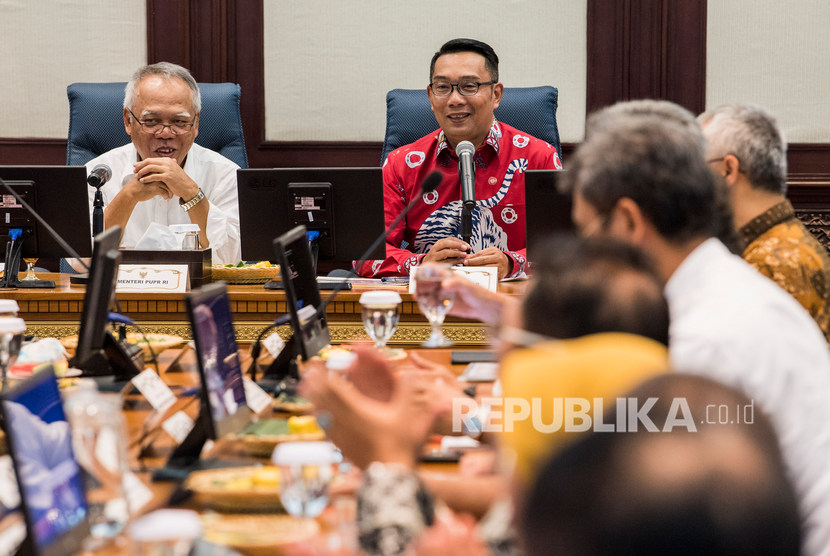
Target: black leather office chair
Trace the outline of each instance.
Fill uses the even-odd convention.
[[[123,100],[126,83],[74,83],[67,87],[70,110],[70,118],[67,148],[67,165],[82,165],[94,158],[114,148],[127,144],[131,140],[124,130],[123,117]],[[202,105],[198,135],[195,142],[204,147],[218,152],[243,168],[248,168],[248,160],[243,136],[240,108],[241,87],[236,83],[199,83]]]
[[[551,86],[523,88],[505,88],[500,105],[495,111],[495,116],[498,120],[540,139],[544,140],[553,145],[561,157],[561,148],[556,117],[558,101],[558,90]],[[381,165],[390,152],[404,145],[411,143],[437,129],[438,125],[430,107],[426,90],[393,89],[386,94],[387,116],[386,130],[381,161]]]

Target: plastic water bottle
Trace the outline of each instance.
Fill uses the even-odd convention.
[[[121,410],[121,398],[116,394],[102,394],[93,385],[77,389],[65,403],[66,412],[72,426],[73,447],[76,459],[85,473],[91,537],[95,539],[106,540],[120,533],[128,521],[129,511],[123,479],[128,470],[127,449],[127,430],[125,418]]]

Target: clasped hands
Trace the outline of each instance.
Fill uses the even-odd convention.
[[[495,247],[489,247],[475,253],[467,253],[472,248],[469,244],[460,239],[453,237],[447,237],[436,242],[422,260],[423,263],[431,262],[451,264],[451,265],[462,264],[466,266],[497,266],[498,272],[498,279],[502,279],[509,275],[512,270],[513,262],[509,256]]]
[[[199,187],[184,171],[175,159],[160,157],[141,160],[134,165],[134,178],[125,187],[137,201],[145,201],[159,195],[166,200],[176,196],[187,201],[198,195]]]

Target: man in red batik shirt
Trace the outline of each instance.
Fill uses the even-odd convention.
[[[361,266],[360,273],[365,276],[408,275],[411,267],[428,261],[471,266],[497,266],[499,278],[520,276],[526,268],[524,171],[528,169],[560,169],[560,154],[549,144],[495,120],[494,113],[502,97],[503,84],[498,81],[498,57],[489,45],[472,39],[454,39],[444,44],[432,59],[427,94],[440,129],[389,154],[383,168],[385,219],[388,227],[415,195],[421,195],[421,182],[436,169],[443,175],[443,181],[434,191],[423,195],[423,201],[415,205],[402,223],[390,232],[386,246],[387,259],[380,261],[368,261]],[[466,139],[477,148],[474,155],[476,208],[473,215],[473,234],[469,245],[461,239],[461,195],[455,146]]]

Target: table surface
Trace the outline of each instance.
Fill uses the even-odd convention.
[[[125,395],[124,411],[130,438],[130,467],[152,491],[153,499],[139,513],[145,513],[163,507],[178,507],[199,510],[205,510],[190,499],[171,505],[170,500],[177,492],[178,485],[173,482],[152,482],[150,476],[153,469],[163,466],[175,446],[173,440],[165,433],[161,432],[153,437],[146,437],[148,418],[153,413],[149,404],[139,393]],[[168,350],[159,356],[161,375],[164,381],[178,393],[187,388],[198,385],[199,379],[195,367],[195,352],[185,347],[184,353],[179,349]],[[267,460],[250,455],[240,443],[224,439],[216,442],[208,455],[212,457],[247,460],[253,463],[267,463]],[[464,365],[450,365],[451,349],[434,349],[430,350],[418,350],[419,355],[451,368],[458,375],[464,370]],[[86,555],[105,556],[125,553],[129,542],[123,533],[112,542]],[[180,398],[174,407],[167,411],[165,415],[171,415],[180,409],[195,418],[198,412],[198,396],[189,398]],[[424,469],[453,473],[457,472],[457,465],[444,463],[424,464]],[[326,532],[330,525],[334,509],[330,508],[318,520],[321,524],[321,531]],[[242,368],[247,368],[250,358],[243,352]],[[142,450],[142,445],[152,438],[149,448]],[[170,366],[175,361],[175,368]]]

